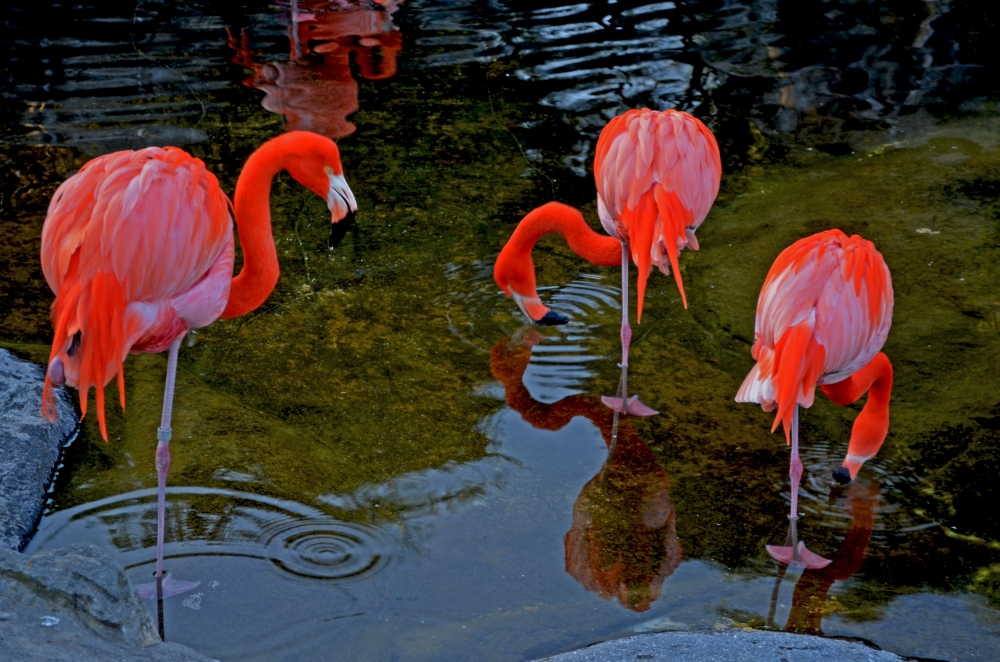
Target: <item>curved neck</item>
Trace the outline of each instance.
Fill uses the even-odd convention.
[[[286,150],[277,139],[264,144],[250,156],[237,181],[234,206],[239,237],[244,259],[242,271],[232,281],[228,303],[221,317],[227,319],[237,317],[256,309],[266,300],[278,281],[279,271],[276,247],[273,237],[269,201],[271,183],[275,175],[284,168]]]
[[[851,478],[855,477],[863,462],[875,456],[878,452],[887,435],[889,426],[889,407],[893,377],[892,364],[884,353],[880,352],[866,366],[847,379],[835,384],[823,387],[824,393],[838,405],[850,404],[857,400],[867,391],[869,395],[866,403],[854,423],[844,466],[850,470]]]
[[[537,241],[546,234],[557,232],[565,238],[570,248],[583,259],[597,266],[619,266],[621,259],[621,242],[616,238],[600,234],[591,228],[577,209],[560,203],[550,202],[530,212],[519,224],[507,245],[520,254],[529,254]]]

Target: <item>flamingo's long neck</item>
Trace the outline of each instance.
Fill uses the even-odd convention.
[[[529,254],[537,241],[546,234],[557,232],[563,236],[572,250],[582,258],[596,266],[618,266],[621,259],[621,245],[618,239],[597,233],[585,221],[581,213],[574,208],[558,203],[549,203],[530,212],[520,223],[508,243],[515,252],[522,255]]]
[[[279,268],[276,247],[273,237],[269,201],[271,184],[274,176],[284,168],[286,150],[276,140],[265,144],[250,156],[237,182],[234,206],[241,247],[244,255],[244,263],[241,272],[232,280],[229,300],[221,318],[228,319],[243,315],[259,307],[274,289],[279,277]]]
[[[893,377],[892,364],[884,353],[880,352],[866,366],[847,379],[835,384],[822,386],[824,393],[834,402],[839,405],[851,404],[868,391],[868,400],[854,423],[847,458],[843,464],[851,470],[851,479],[855,476],[862,463],[876,454],[887,436],[889,424],[889,407]]]

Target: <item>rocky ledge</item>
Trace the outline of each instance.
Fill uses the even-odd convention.
[[[679,662],[758,662],[766,660],[778,662],[902,662],[906,659],[891,653],[871,648],[859,642],[769,631],[722,630],[703,632],[669,632],[641,635],[594,644],[582,649],[545,658],[536,662],[620,662],[640,660]]]
[[[41,413],[41,397],[45,371],[41,366],[18,359],[7,351],[0,348],[0,548],[19,550],[25,545],[41,514],[46,492],[51,481],[62,447],[76,431],[77,423],[75,412],[68,396],[63,389],[56,389],[55,398],[58,420],[54,423],[46,420]]]
[[[35,661],[68,662],[206,662],[210,659],[178,644],[160,642],[152,615],[120,568],[103,549],[90,545],[74,545],[60,549],[41,552],[29,557],[17,552],[26,544],[39,519],[62,448],[76,431],[77,421],[72,403],[63,389],[56,389],[57,422],[49,422],[41,416],[41,396],[45,369],[0,349],[0,660],[7,662]]]
[[[40,660],[55,662],[210,662],[207,658],[184,646],[160,641],[153,618],[122,570],[104,550],[92,545],[73,545],[60,549],[38,553],[30,557],[11,550],[0,549],[0,658],[6,662],[32,662]]]

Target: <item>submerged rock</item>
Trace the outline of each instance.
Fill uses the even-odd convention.
[[[41,411],[41,397],[44,380],[44,369],[40,366],[17,358],[5,350],[0,349],[0,548],[19,550],[23,547],[40,517],[46,491],[52,479],[62,445],[76,430],[77,418],[68,396],[63,389],[56,389],[55,400],[59,420],[53,423],[43,418]]]
[[[29,556],[0,548],[0,659],[10,662],[36,660],[85,662],[103,660],[175,662],[205,662],[209,659],[184,646],[160,641],[153,618],[122,570],[106,552],[93,545],[72,545],[68,547]]]

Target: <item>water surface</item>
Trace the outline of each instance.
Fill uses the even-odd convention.
[[[160,3],[51,6],[15,2],[8,14],[1,185],[3,229],[0,340],[21,355],[45,360],[50,296],[37,263],[38,237],[49,197],[59,182],[96,154],[153,144],[179,144],[202,158],[231,192],[242,162],[260,142],[289,128],[312,128],[336,138],[361,211],[339,248],[329,252],[326,204],[283,175],[274,183],[272,202],[282,275],[275,293],[257,313],[198,331],[181,352],[168,511],[168,567],[180,578],[203,582],[194,593],[165,602],[166,636],[219,659],[528,659],[639,631],[747,626],[862,638],[900,654],[951,660],[1000,657],[1000,521],[994,511],[1000,405],[994,366],[1000,358],[997,218],[1000,126],[982,49],[994,17],[963,2],[822,3],[809,10],[784,2],[459,3],[441,0],[381,4]],[[492,281],[492,261],[524,212],[553,198],[579,206],[597,227],[590,165],[599,128],[618,111],[638,105],[685,108],[703,118],[719,135],[725,170],[720,198],[699,233],[702,249],[681,258],[691,308],[683,310],[673,281],[652,276],[642,325],[635,327],[630,384],[660,416],[624,423],[620,445],[609,455],[608,413],[598,402],[617,385],[619,298],[616,270],[587,267],[557,238],[544,239],[534,253],[543,297],[571,320],[565,327],[532,331]],[[890,436],[879,454],[846,489],[831,484],[859,407],[838,408],[821,398],[802,416],[805,468],[800,535],[834,562],[823,571],[780,571],[763,547],[785,540],[788,453],[764,412],[732,400],[749,367],[756,296],[779,250],[805,234],[835,227],[873,240],[893,271],[897,307],[886,350],[896,368]],[[110,443],[104,444],[89,416],[66,456],[30,551],[89,541],[111,551],[137,583],[152,573],[155,537],[154,429],[159,417],[165,356],[136,356],[126,361],[127,414],[109,408]]]

